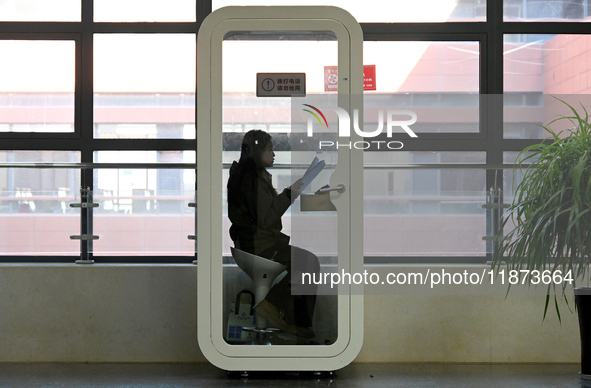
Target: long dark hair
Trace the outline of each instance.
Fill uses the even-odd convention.
[[[257,168],[263,168],[262,163],[262,154],[265,150],[268,144],[272,141],[272,137],[266,132],[259,129],[254,129],[245,134],[242,141],[240,158],[238,164],[242,166],[249,164],[252,161]]]
[[[258,129],[254,129],[245,134],[242,141],[240,158],[238,162],[234,161],[230,169],[230,174],[227,185],[227,199],[229,204],[239,204],[242,193],[242,183],[243,179],[246,175],[256,173],[256,170],[263,169],[262,160],[262,155],[268,144],[272,141],[272,137],[265,131]]]

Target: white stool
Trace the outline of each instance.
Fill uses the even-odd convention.
[[[256,304],[264,300],[274,281],[278,276],[286,270],[287,266],[265,258],[231,247],[231,252],[234,259],[237,264],[253,281],[255,289],[254,295]],[[256,322],[257,342],[261,343],[262,335],[271,330],[267,330],[267,320],[263,317],[256,315]]]

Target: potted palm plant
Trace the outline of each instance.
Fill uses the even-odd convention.
[[[586,278],[589,267],[591,251],[591,127],[587,111],[583,106],[581,113],[564,101],[556,99],[567,106],[572,114],[552,121],[543,127],[551,136],[542,143],[527,147],[519,155],[515,168],[520,170],[528,163],[522,181],[517,185],[514,199],[509,211],[509,216],[504,218],[493,264],[498,270],[502,262],[506,262],[507,270],[526,270],[549,274],[550,278],[558,273],[562,276],[570,274],[573,280]],[[591,376],[591,288],[575,285],[575,305],[579,316],[582,356],[582,376]],[[547,291],[544,312],[545,317],[552,298],[559,318],[560,314],[558,300],[564,298],[568,304],[567,281],[557,285],[551,282]],[[560,120],[567,120],[572,128],[556,132],[549,126]],[[508,234],[502,231],[510,228]]]

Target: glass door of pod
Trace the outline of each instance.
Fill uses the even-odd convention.
[[[227,370],[336,370],[350,363],[360,351],[363,337],[363,298],[358,285],[331,285],[331,273],[363,272],[363,151],[346,145],[358,141],[348,113],[362,112],[362,34],[358,24],[348,13],[336,7],[227,7],[214,12],[203,22],[198,39],[198,112],[197,116],[198,176],[198,340],[203,353],[214,365]],[[258,313],[263,301],[275,309],[265,310],[268,320]],[[290,251],[276,250],[270,241],[278,241]],[[264,260],[285,265],[277,267]]]

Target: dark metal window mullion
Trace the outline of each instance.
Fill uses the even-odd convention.
[[[487,165],[503,165],[503,101],[502,97],[503,91],[503,54],[504,50],[503,25],[503,2],[487,1],[487,23],[488,29],[486,59],[485,68],[486,66],[485,81],[487,98],[486,99],[486,115],[487,161]],[[492,210],[487,212],[487,224],[491,228],[490,233],[493,237],[497,234],[502,212],[497,208],[503,183],[503,170],[489,169],[486,173],[486,189],[490,191]],[[486,252],[488,262],[491,260],[496,250],[497,242],[493,240],[491,244],[491,249]]]
[[[196,34],[204,20],[212,11],[212,1],[198,1],[196,3]],[[195,198],[195,205],[194,234],[195,238],[194,259],[193,263],[197,265],[197,258],[198,236],[197,232],[198,214],[198,209],[196,205],[198,192],[197,165],[194,171],[195,175],[195,182],[194,186]],[[197,137],[198,126],[197,111],[198,113],[197,104],[198,97],[197,94],[197,83],[195,87],[195,140]],[[198,160],[196,139],[195,142],[196,161]],[[196,83],[197,81],[197,73],[195,76]],[[197,58],[195,58],[195,63],[197,63]],[[196,67],[196,73],[197,71],[197,65]]]
[[[93,149],[94,121],[93,112],[94,108],[93,97],[93,37],[94,30],[93,27],[93,20],[94,0],[84,0],[82,3],[82,15],[81,48],[80,70],[76,76],[76,80],[80,90],[80,104],[75,108],[80,112],[79,119],[81,163],[93,163]],[[92,196],[82,198],[82,194],[88,189],[88,193],[92,193],[93,187],[93,168],[82,168],[80,176],[81,202],[87,201],[92,201]],[[93,226],[92,208],[81,208],[80,231],[82,236],[92,236],[93,232],[92,224]],[[82,238],[80,243],[81,251],[80,261],[85,261],[92,260],[92,239],[86,238]]]

